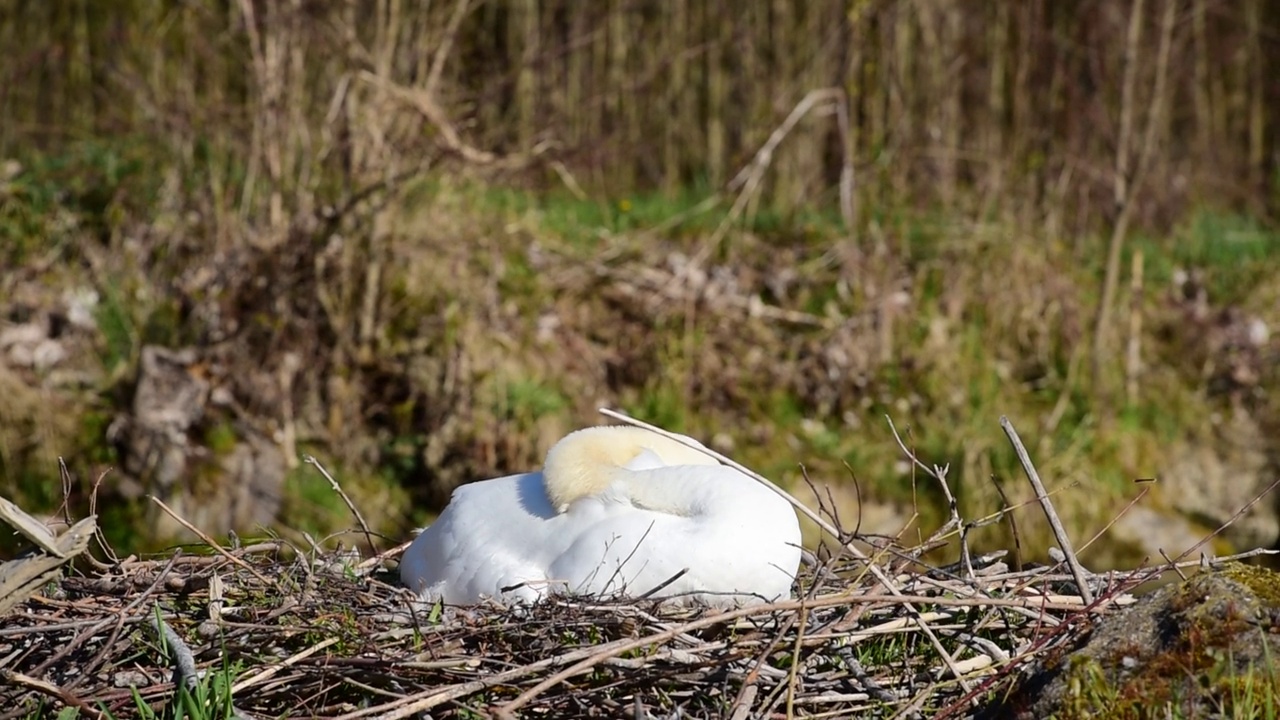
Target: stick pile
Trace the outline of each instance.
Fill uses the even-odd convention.
[[[205,542],[150,559],[97,560],[60,578],[43,575],[41,588],[23,582],[23,595],[0,598],[13,608],[0,622],[0,719],[50,716],[68,707],[87,718],[138,718],[195,698],[209,718],[307,717],[342,718],[581,718],[970,717],[1035,663],[1054,661],[1099,615],[1134,601],[1126,592],[1154,574],[1151,569],[1096,576],[1067,554],[1055,565],[1012,572],[999,553],[975,557],[965,545],[964,522],[957,516],[918,548],[903,548],[884,541],[859,546],[833,519],[796,505],[828,533],[828,542],[804,565],[792,599],[726,611],[673,607],[656,601],[559,597],[531,607],[446,608],[420,602],[397,583],[394,561],[406,545],[367,559],[340,550],[300,549],[278,538],[229,549],[196,530]],[[923,558],[943,540],[959,537],[960,563],[931,568]],[[63,544],[48,536],[31,553],[47,566]],[[945,485],[945,468],[926,467],[908,453],[914,462]],[[1056,521],[1046,493],[1038,487],[1043,510]],[[1004,428],[1021,451],[1012,426]]]
[[[969,583],[944,572],[900,576],[900,595],[885,594],[858,566],[829,563],[807,570],[801,582],[805,598],[721,612],[666,608],[653,601],[637,602],[554,599],[530,608],[440,608],[414,602],[386,571],[368,572],[346,557],[305,555],[278,541],[217,553],[198,547],[161,559],[127,561],[107,571],[71,576],[28,599],[0,625],[0,668],[7,681],[0,689],[0,718],[20,718],[61,704],[80,708],[84,717],[137,717],[137,697],[156,709],[171,701],[176,689],[172,657],[154,626],[169,627],[189,650],[203,682],[220,673],[229,679],[236,711],[244,717],[400,718],[508,714],[534,717],[758,717],[790,711],[796,716],[887,715],[912,707],[929,715],[958,700],[1017,659],[1067,639],[1070,622],[1086,609],[1079,597],[1061,592],[1071,577],[1045,570],[1011,574],[996,562]],[[911,603],[948,650],[954,665],[944,664],[906,612]]]

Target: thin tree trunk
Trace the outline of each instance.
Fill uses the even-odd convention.
[[[1103,289],[1099,304],[1094,336],[1093,375],[1095,387],[1102,387],[1104,367],[1110,351],[1111,311],[1118,285],[1123,245],[1129,223],[1131,202],[1130,191],[1130,148],[1134,111],[1134,99],[1144,0],[1133,0],[1130,10],[1128,29],[1124,53],[1123,74],[1119,129],[1113,174],[1113,199],[1115,210],[1115,222],[1109,244]]]
[[[1095,385],[1105,388],[1102,372],[1106,356],[1106,339],[1109,333],[1110,305],[1114,301],[1122,252],[1134,206],[1134,198],[1144,179],[1153,154],[1158,130],[1163,126],[1163,117],[1167,104],[1167,82],[1171,47],[1175,23],[1177,0],[1166,0],[1161,26],[1161,34],[1156,64],[1156,76],[1140,150],[1133,166],[1133,175],[1116,187],[1124,194],[1118,194],[1120,211],[1111,239],[1103,291],[1095,334]],[[1139,33],[1131,28],[1129,36],[1136,46]],[[1135,16],[1141,9],[1141,0],[1134,5]],[[1132,91],[1127,89],[1128,101],[1132,103]],[[1128,170],[1130,164],[1127,160],[1123,167]],[[1130,81],[1126,67],[1126,84]],[[1127,148],[1127,142],[1121,147]]]
[[[709,16],[704,25],[708,33],[709,46],[706,60],[707,100],[707,166],[713,187],[719,187],[723,184],[727,168],[725,115],[727,111],[728,79],[724,67],[724,58],[728,52],[729,32],[726,21],[716,22]],[[718,8],[726,0],[717,0],[714,4]]]
[[[1264,134],[1265,122],[1264,99],[1265,85],[1263,68],[1265,61],[1262,53],[1261,40],[1261,4],[1259,0],[1247,0],[1245,8],[1247,34],[1248,34],[1246,58],[1250,102],[1248,115],[1249,119],[1248,138],[1248,162],[1250,191],[1265,190],[1265,177],[1264,166],[1266,149]]]
[[[1212,145],[1214,136],[1213,119],[1209,89],[1209,53],[1206,24],[1207,0],[1193,0],[1192,22],[1194,42],[1193,105],[1195,114],[1196,160],[1203,168],[1205,164],[1212,162]]]

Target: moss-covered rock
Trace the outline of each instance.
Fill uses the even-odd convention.
[[[1275,661],[1280,648],[1280,574],[1265,569],[1233,563],[1157,590],[1130,608],[1102,620],[1079,648],[1047,656],[1035,673],[987,717],[1054,718],[1275,717],[1280,707],[1280,674]]]

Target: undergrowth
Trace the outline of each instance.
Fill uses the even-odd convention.
[[[0,196],[7,260],[28,269],[7,285],[45,303],[30,283],[66,290],[87,285],[97,292],[92,356],[73,361],[92,380],[45,402],[25,389],[0,414],[0,467],[5,492],[42,506],[58,454],[87,482],[118,461],[104,431],[127,406],[133,368],[143,343],[206,345],[236,321],[261,350],[227,355],[228,370],[273,361],[292,346],[311,359],[297,384],[303,451],[321,454],[349,477],[379,526],[397,533],[426,520],[460,481],[536,466],[547,443],[571,427],[594,421],[594,408],[610,401],[647,420],[709,440],[793,488],[802,484],[801,471],[835,486],[844,513],[857,512],[847,466],[856,468],[861,499],[910,506],[927,522],[946,512],[934,485],[913,478],[883,420],[892,414],[921,458],[948,458],[959,501],[972,513],[991,512],[1003,503],[996,487],[1017,474],[1015,460],[984,423],[1003,413],[1026,425],[1054,487],[1089,486],[1064,500],[1076,533],[1094,532],[1110,510],[1133,494],[1133,479],[1157,474],[1169,445],[1211,437],[1215,420],[1241,396],[1206,389],[1199,330],[1182,324],[1175,280],[1192,272],[1211,305],[1275,321],[1274,233],[1246,218],[1200,209],[1165,238],[1137,237],[1129,250],[1143,252],[1147,285],[1121,301],[1145,318],[1137,342],[1147,363],[1129,395],[1121,357],[1095,378],[1087,368],[1103,238],[1048,238],[1014,220],[957,223],[909,210],[884,211],[855,242],[831,218],[773,214],[765,208],[736,220],[716,239],[727,209],[700,190],[586,201],[561,192],[541,194],[438,174],[406,187],[378,222],[391,229],[377,257],[381,285],[371,327],[364,327],[361,258],[310,245],[271,251],[325,257],[334,269],[311,277],[282,261],[229,268],[221,295],[183,290],[192,262],[215,263],[218,252],[197,244],[165,245],[184,226],[174,198],[140,176],[130,151],[95,148],[57,159],[28,159]],[[285,482],[285,523],[319,532],[340,526],[343,514],[303,472]],[[224,307],[250,306],[252,267],[265,270],[272,296],[297,298],[281,313],[227,320]],[[222,416],[211,418],[198,441],[216,454],[238,442],[235,426]],[[58,265],[32,263],[37,235],[60,226]],[[1009,545],[1009,527],[977,530],[979,545]],[[1035,556],[1046,537],[1031,530],[1023,549]],[[151,540],[122,535],[112,539],[125,549]],[[1274,413],[1268,401],[1249,401],[1264,419]],[[278,407],[254,409],[275,424]],[[321,303],[308,311],[300,302],[313,293]],[[402,488],[417,502],[406,516]],[[1105,551],[1113,560],[1130,551],[1115,546]]]

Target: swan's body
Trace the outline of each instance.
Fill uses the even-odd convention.
[[[514,475],[460,486],[437,521],[421,533],[402,556],[401,581],[424,598],[452,604],[474,604],[486,596],[502,601],[533,601],[548,593],[642,596],[677,577],[654,594],[720,606],[768,601],[788,595],[800,560],[800,532],[795,513],[785,499],[739,471],[720,464],[702,452],[652,432],[630,427],[597,427],[571,433],[550,449],[543,471]]]

